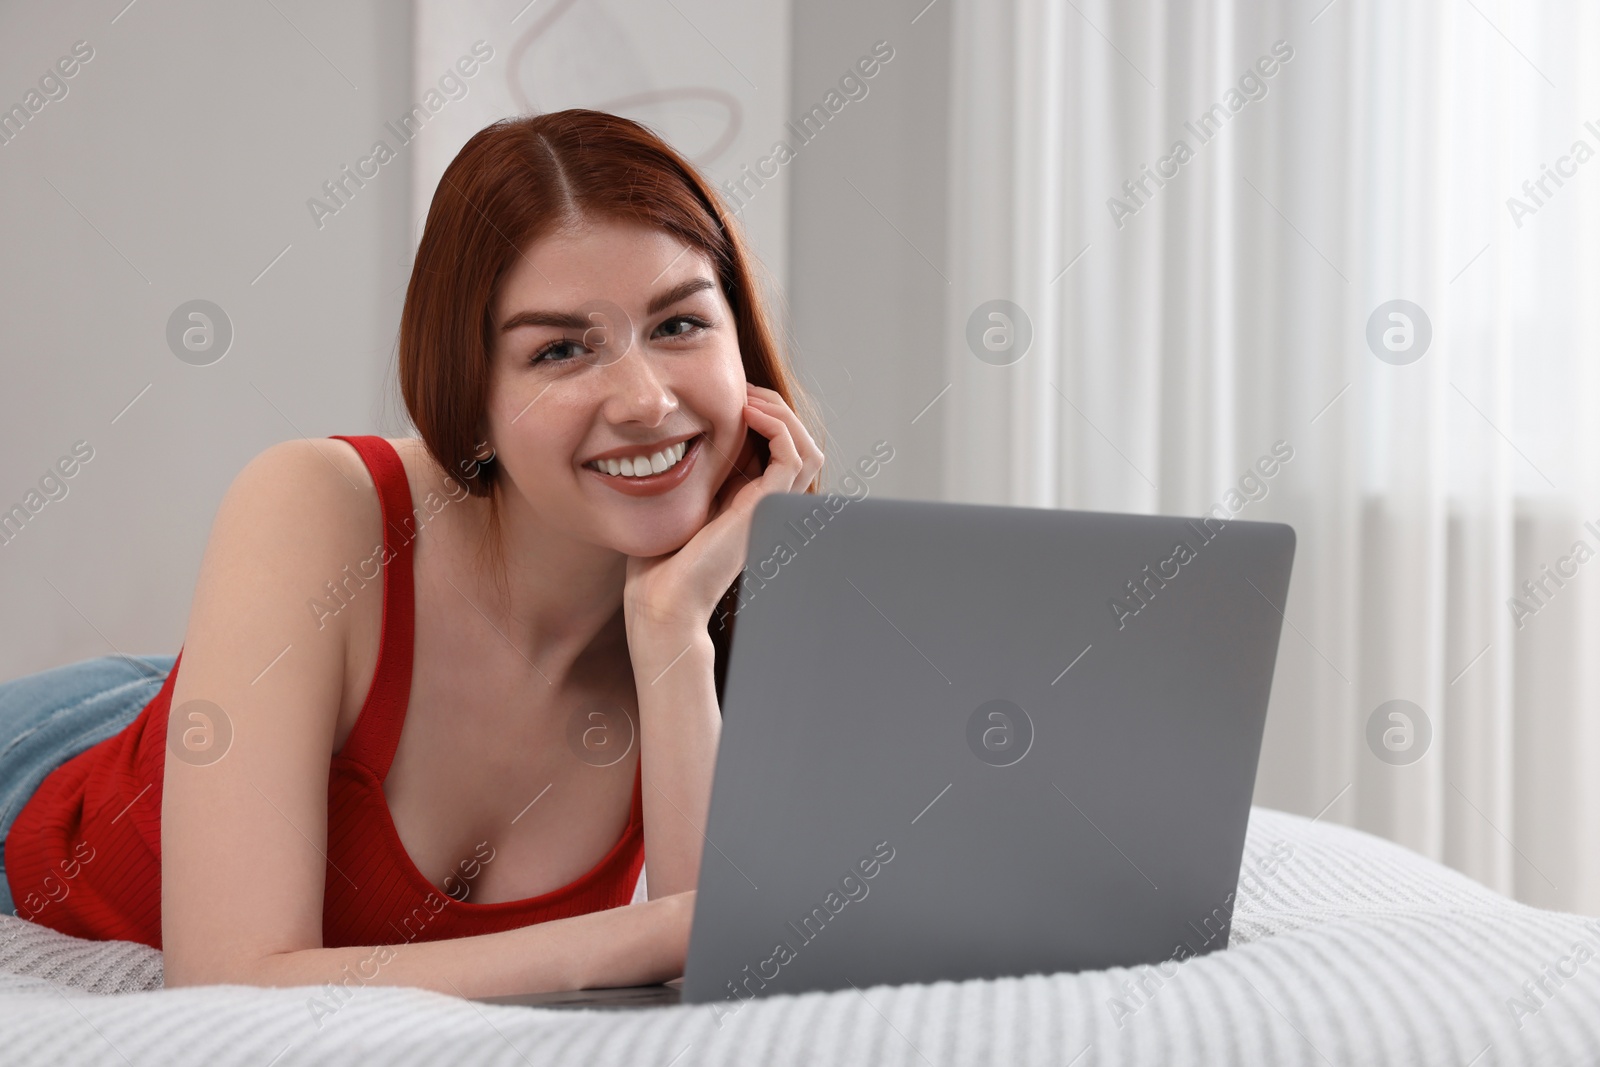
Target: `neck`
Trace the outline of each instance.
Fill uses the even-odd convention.
[[[623,598],[627,556],[550,528],[515,492],[500,492],[498,531],[489,525],[490,502],[486,497],[469,497],[459,511],[453,556],[448,572],[459,593],[553,686],[561,687],[585,658],[627,655]],[[493,541],[499,540],[503,582],[493,554]]]

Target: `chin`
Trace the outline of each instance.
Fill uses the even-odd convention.
[[[698,516],[681,519],[675,516],[660,522],[648,523],[645,528],[636,527],[623,531],[616,531],[615,536],[609,539],[612,547],[626,555],[649,558],[667,554],[683,548],[706,523],[703,509]]]

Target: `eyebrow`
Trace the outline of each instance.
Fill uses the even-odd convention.
[[[587,329],[592,321],[577,311],[524,310],[509,317],[499,328],[502,333],[524,326],[546,326],[574,330]],[[659,294],[650,301],[646,309],[647,315],[652,315],[698,292],[715,288],[715,283],[709,278],[702,276],[681,283]]]

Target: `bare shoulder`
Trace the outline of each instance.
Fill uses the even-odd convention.
[[[217,509],[203,559],[184,646],[183,676],[244,671],[259,658],[258,671],[284,648],[300,652],[288,674],[321,673],[323,685],[333,681],[326,673],[343,667],[349,619],[319,619],[307,606],[344,565],[365,555],[383,528],[374,481],[358,453],[348,443],[328,438],[283,440],[259,452],[235,476]]]
[[[240,974],[271,953],[320,946],[328,774],[341,713],[354,686],[347,656],[354,640],[363,640],[382,607],[378,598],[358,599],[355,611],[319,612],[313,607],[344,567],[367,556],[382,533],[381,510],[371,476],[354,448],[341,440],[284,441],[262,450],[235,476],[217,510],[200,568],[172,698],[162,811],[162,923],[170,980],[176,985]],[[195,701],[224,724],[231,741],[220,758],[189,754],[183,740],[188,717],[177,713]]]
[[[343,558],[352,549],[369,549],[382,531],[381,502],[370,471],[352,443],[331,438],[306,438],[281,441],[263,450],[240,471],[226,496],[223,507],[247,521],[263,523],[281,535],[292,533],[285,526],[295,527],[291,540],[314,539]],[[386,439],[400,457],[414,500],[424,488],[444,484],[442,473],[421,441],[415,438]]]
[[[218,508],[206,550],[207,561],[225,570],[228,585],[238,590],[259,585],[282,589],[291,585],[302,597],[312,594],[361,548],[369,548],[382,529],[381,510],[373,480],[357,452],[346,442],[330,439],[292,439],[273,444],[252,458],[235,477]],[[246,567],[246,573],[235,572],[234,565]]]
[[[355,497],[371,496],[375,490],[371,476],[356,450],[350,443],[332,438],[305,438],[281,441],[268,447],[254,457],[240,472],[230,490],[230,496],[237,494],[249,498],[264,493],[270,496],[304,494],[346,502]],[[341,484],[346,492],[338,491]]]

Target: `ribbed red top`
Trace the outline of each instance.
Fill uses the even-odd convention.
[[[595,867],[568,885],[528,899],[488,903],[455,900],[430,883],[403,849],[382,790],[404,723],[412,674],[414,593],[411,531],[419,525],[401,459],[384,437],[333,435],[357,448],[377,484],[384,519],[383,612],[380,650],[374,678],[355,725],[330,767],[323,947],[360,946],[455,938],[494,932],[629,904],[644,861],[640,767],[636,771],[630,819],[620,839]],[[19,813],[5,842],[6,874],[20,916],[80,938],[137,941],[160,949],[160,815],[168,714],[183,650],[158,694],[127,727],[56,768]]]

